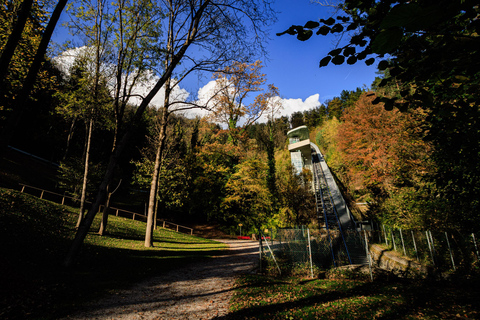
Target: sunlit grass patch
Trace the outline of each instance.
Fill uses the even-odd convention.
[[[458,293],[459,287],[452,283],[436,283],[410,280],[380,281],[371,282],[363,280],[335,279],[309,279],[292,277],[278,278],[272,278],[261,275],[249,275],[238,278],[236,290],[231,302],[231,312],[226,319],[386,319],[440,319],[460,317],[478,318],[479,312],[479,306],[474,303],[480,296],[480,290],[473,284],[464,287],[463,296]]]

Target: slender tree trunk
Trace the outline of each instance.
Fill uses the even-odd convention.
[[[106,234],[107,230],[108,218],[108,214],[110,203],[111,197],[116,191],[120,186],[120,185],[122,181],[121,179],[117,187],[111,192],[109,192],[109,186],[107,186],[107,198],[102,215],[102,219],[98,233],[98,234],[102,236]]]
[[[113,194],[109,192],[109,186],[107,186],[107,197],[102,214],[102,218],[98,233],[101,237],[102,236],[106,234],[106,229],[108,222],[108,214],[111,196]]]
[[[269,136],[267,142],[267,156],[268,166],[267,181],[267,185],[271,195],[272,199],[272,207],[275,212],[277,208],[277,203],[278,195],[276,181],[276,166],[275,155],[274,138],[273,123],[273,119],[268,126],[268,134]]]
[[[91,140],[93,128],[93,119],[90,119],[89,123],[88,134],[86,144],[85,156],[84,173],[82,188],[82,192],[80,202],[79,217],[77,221],[76,228],[79,228],[83,220],[84,213],[85,209],[85,205],[87,185],[88,178],[89,162],[90,152]]]
[[[168,121],[168,117],[169,99],[171,91],[171,77],[168,77],[165,82],[164,86],[165,88],[164,107],[160,123],[160,129],[157,149],[149,196],[146,231],[145,238],[145,247],[153,247],[153,233],[155,222],[154,220],[156,215],[155,207],[158,184],[159,174],[166,134],[166,130]],[[173,47],[172,45],[173,33],[173,23],[172,16],[169,16],[167,47],[167,54],[164,62],[165,64],[165,69],[167,69],[169,64],[171,64],[173,55],[171,51]]]
[[[30,13],[33,2],[33,0],[24,0],[22,4],[21,8],[18,13],[17,19],[9,36],[6,44],[0,58],[0,84],[1,86],[8,72],[8,67],[13,56],[16,48],[20,40],[25,26]],[[3,85],[0,89],[3,91]]]
[[[15,106],[11,116],[5,125],[0,137],[0,157],[3,157],[7,149],[9,143],[14,133],[14,129],[16,128],[25,108],[26,104],[36,80],[37,75],[45,56],[46,51],[55,27],[68,0],[59,0],[51,17],[43,35],[35,56],[21,91],[17,97],[15,102]]]
[[[74,130],[75,128],[76,118],[73,118],[72,123],[70,127],[69,132],[67,138],[65,153],[64,154],[63,159],[64,161],[67,157],[70,146],[71,141],[73,137]]]
[[[147,221],[145,240],[145,247],[153,247],[153,236],[152,238],[154,224],[155,208],[155,201],[157,192],[159,175],[162,156],[163,151],[165,143],[166,135],[166,130],[168,119],[168,111],[166,106],[164,109],[161,120],[161,125],[160,129],[158,145],[156,155],[154,167],[150,189],[148,206]],[[167,101],[167,92],[165,98]]]

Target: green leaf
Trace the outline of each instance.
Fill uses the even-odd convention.
[[[278,36],[284,35],[285,34],[294,35],[302,31],[304,29],[300,26],[298,26],[294,25],[290,27],[290,28],[283,32],[275,34]]]
[[[343,31],[344,29],[344,28],[340,23],[339,25],[338,23],[334,25],[331,30],[332,33],[338,33]]]
[[[370,58],[366,60],[365,63],[368,67],[369,66],[371,65],[375,62],[375,58]]]
[[[394,107],[394,100],[392,99],[386,99],[384,102],[384,106],[385,110],[390,111],[392,111]]]
[[[327,19],[325,23],[328,25],[333,25],[335,23],[335,19],[334,18],[331,18]]]
[[[327,35],[330,31],[330,27],[323,25],[325,26],[320,27],[319,30],[315,33],[318,35]]]
[[[401,27],[408,23],[417,16],[420,10],[420,6],[416,3],[409,3],[407,4],[400,4],[393,7],[390,11],[385,17],[380,25],[380,29],[388,29],[394,27]]]
[[[350,31],[354,30],[358,27],[358,23],[354,22],[350,24],[349,24],[346,30],[346,31]]]
[[[381,103],[379,102],[383,102],[382,101],[381,97],[377,97],[372,101],[372,105],[373,104],[375,105]]]
[[[387,68],[389,64],[390,63],[386,60],[383,60],[379,62],[378,67],[379,70],[382,71],[386,69],[387,69]]]
[[[321,59],[319,67],[323,67],[328,65],[332,58],[331,56],[326,56],[328,57],[323,57],[325,58]]]
[[[390,76],[394,77],[398,76],[401,72],[402,71],[399,66],[395,67],[394,67],[389,70],[390,74]]]
[[[346,47],[344,50],[344,56],[349,56],[354,55],[356,51],[355,47],[351,46],[350,47]]]
[[[376,36],[372,43],[371,47],[373,52],[379,54],[383,54],[392,53],[401,43],[401,41],[403,36],[403,32],[400,28],[396,27],[381,32]]]
[[[320,19],[320,23],[321,22],[327,25],[332,25],[336,23],[334,22],[336,22],[334,18],[330,17],[330,18],[326,20],[322,19]]]
[[[380,25],[380,29],[388,29],[394,27],[399,27],[404,28],[408,31],[412,31],[425,30],[437,22],[441,21],[446,12],[444,8],[438,5],[434,5],[422,8],[421,6],[416,3],[409,3],[405,4],[401,4],[394,6],[385,17]]]
[[[334,56],[339,55],[342,51],[344,49],[340,48],[336,48],[338,49],[335,49],[329,52],[328,55]]]
[[[357,54],[357,58],[358,60],[362,60],[366,58],[367,53],[365,50]]]
[[[335,55],[337,56],[333,57],[332,62],[333,63],[336,65],[340,65],[344,63],[345,59],[345,57],[341,55]]]
[[[353,55],[351,56],[347,59],[347,64],[352,65],[356,63],[357,61],[357,57]]]
[[[309,39],[313,34],[313,31],[311,30],[302,30],[302,32],[299,32],[297,36],[297,39],[301,41],[305,41]]]
[[[308,21],[304,26],[304,28],[313,29],[313,28],[317,28],[320,24],[319,22],[313,21]]]

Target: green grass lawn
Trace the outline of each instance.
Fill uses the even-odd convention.
[[[387,279],[378,279],[373,282],[367,280],[351,279],[303,279],[298,277],[274,278],[258,275],[247,275],[237,281],[237,287],[231,306],[232,313],[225,319],[480,319],[480,291],[479,282],[466,281],[458,282],[436,282],[415,280]]]
[[[0,319],[54,319],[66,314],[77,305],[110,292],[124,288],[144,279],[200,259],[208,258],[227,248],[224,244],[209,240],[161,229],[154,232],[154,248],[144,248],[145,224],[141,222],[110,216],[107,236],[96,235],[100,221],[100,215],[97,216],[76,263],[72,268],[66,269],[61,265],[76,231],[74,227],[78,216],[77,210],[14,191],[0,188]]]

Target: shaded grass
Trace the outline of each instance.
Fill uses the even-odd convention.
[[[96,234],[100,221],[100,214],[96,219],[86,240],[75,266],[67,270],[61,265],[76,231],[74,227],[78,216],[77,210],[42,200],[32,196],[0,187],[0,319],[53,319],[65,315],[78,305],[107,293],[111,293],[149,277],[160,274],[199,259],[204,259],[219,253],[227,247],[223,244],[213,241],[162,229],[154,233],[154,248],[144,248],[145,223],[112,216],[109,218],[108,235],[102,237]]]
[[[430,282],[415,280],[403,280],[397,279],[393,281],[378,280],[371,282],[362,280],[336,279],[316,279],[307,281],[304,279],[292,277],[280,279],[275,279],[258,275],[250,275],[240,278],[237,282],[237,288],[232,300],[231,313],[223,319],[480,319],[480,290],[478,281],[446,282]]]

